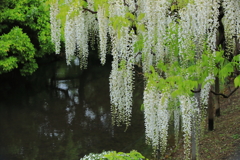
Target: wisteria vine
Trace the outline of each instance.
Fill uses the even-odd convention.
[[[60,52],[60,40],[61,36],[60,21],[57,17],[62,9],[66,14],[62,21],[64,28],[65,52],[68,65],[72,59],[77,56],[81,60],[80,68],[87,68],[87,59],[89,51],[89,43],[93,47],[96,41],[99,47],[99,55],[101,64],[105,64],[106,60],[106,55],[109,51],[113,58],[111,73],[109,79],[111,105],[111,109],[113,120],[113,124],[121,125],[123,123],[129,127],[132,113],[132,96],[134,85],[134,65],[138,65],[142,67],[145,81],[145,88],[143,97],[144,101],[144,110],[146,139],[148,143],[152,145],[154,149],[161,149],[162,155],[166,151],[168,131],[170,118],[174,113],[174,121],[176,142],[178,142],[179,129],[181,125],[184,139],[185,159],[189,159],[190,155],[191,134],[192,130],[192,123],[201,123],[193,119],[199,119],[196,115],[202,109],[208,104],[208,96],[216,75],[215,71],[216,67],[215,63],[219,58],[217,42],[219,24],[220,6],[223,7],[224,13],[223,24],[225,29],[226,49],[229,54],[232,54],[235,43],[233,36],[240,38],[240,23],[239,16],[235,16],[240,13],[240,1],[236,0],[193,0],[189,1],[157,0],[83,0],[78,1],[74,0],[66,0],[63,4],[59,4],[58,0],[54,0],[51,4],[51,27],[52,41],[55,45],[56,54]],[[190,90],[200,87],[202,88],[199,101]],[[107,48],[111,48],[110,52]]]

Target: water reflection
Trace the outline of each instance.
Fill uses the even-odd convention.
[[[151,153],[150,148],[145,145],[143,115],[139,108],[140,108],[142,96],[142,85],[137,85],[135,90],[134,99],[133,121],[131,127],[124,133],[125,127],[112,127],[109,99],[109,83],[108,79],[110,71],[110,66],[91,65],[86,71],[80,71],[79,66],[79,61],[75,60],[71,66],[66,66],[65,61],[40,67],[38,71],[31,77],[27,88],[23,85],[7,90],[1,90],[0,105],[0,159],[9,160],[31,160],[35,159],[38,160],[53,159],[60,160],[64,159],[71,160],[76,160],[91,152],[98,153],[104,150],[114,150],[128,152],[135,149],[141,152],[145,155]]]

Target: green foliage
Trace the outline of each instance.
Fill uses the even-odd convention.
[[[47,54],[53,53],[54,49],[51,40],[51,36],[49,18],[49,7],[44,0],[20,0],[18,1],[8,0],[1,1],[0,14],[0,41],[1,46],[0,51],[0,74],[11,71],[17,68],[20,70],[21,75],[27,75],[32,73],[36,70],[38,66],[36,62],[36,57],[42,57]]]
[[[240,75],[239,75],[234,79],[234,83],[235,87],[239,87],[240,85]]]
[[[113,29],[117,31],[118,38],[123,37],[121,36],[125,36],[120,33],[122,33],[121,30],[122,27],[130,27],[132,23],[129,19],[128,17],[114,16],[116,17],[111,17],[110,20],[110,24],[113,28]]]
[[[5,34],[0,37],[0,44],[4,45],[2,50],[1,48],[1,52],[0,59],[1,57],[0,64],[0,73],[8,72],[14,69],[14,68],[18,68],[19,64],[23,65],[23,66],[20,70],[22,75],[30,74],[36,70],[37,66],[37,65],[34,58],[35,50],[33,45],[30,41],[29,37],[24,33],[21,31],[23,30],[18,27],[14,27],[8,34]]]
[[[91,153],[88,155],[87,155],[80,159],[81,160],[94,160],[92,159],[97,160],[141,160],[146,158],[140,153],[134,150],[129,153],[120,152],[112,151],[107,151],[107,152],[105,151],[99,154],[95,154]]]
[[[140,160],[145,158],[145,157],[141,155],[142,154],[138,152],[133,150],[134,151],[132,151],[129,153],[118,152],[118,154],[116,151],[112,152],[109,153],[104,156],[105,157],[109,160]]]
[[[136,41],[136,43],[134,45],[134,52],[137,53],[142,51],[144,47],[144,38],[142,34],[138,35],[138,41]]]
[[[108,1],[109,0],[94,0],[94,10],[97,11],[99,6],[103,6],[104,8],[108,9],[108,4],[109,6]],[[106,11],[107,11],[107,10],[106,9]]]
[[[236,139],[240,139],[240,135],[239,134],[236,134],[232,135],[232,138],[238,140]]]
[[[181,9],[187,6],[187,4],[192,3],[195,1],[193,0],[171,0],[172,5],[171,6],[171,11],[173,11],[177,9]]]

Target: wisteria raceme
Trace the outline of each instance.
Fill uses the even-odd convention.
[[[136,5],[135,0],[125,0],[126,4],[129,6],[129,10],[132,12],[134,12],[136,9]]]
[[[124,52],[129,54],[123,54],[128,57],[120,56],[122,52],[118,46],[119,42],[120,43],[118,38],[112,35],[112,41],[116,41],[112,47],[112,53],[113,57],[112,68],[110,76],[110,91],[111,107],[113,119],[113,123],[117,123],[117,125],[124,123],[128,126],[130,125],[130,121],[132,110],[131,108],[132,104],[133,80],[134,74],[133,68],[134,62],[133,55],[132,38],[128,36],[128,46],[126,51]],[[121,61],[121,64],[119,64],[119,61]]]
[[[112,66],[113,67],[110,76],[110,90],[111,108],[113,116],[113,123],[115,123],[118,125],[122,124],[120,123],[124,123],[128,126],[130,125],[130,121],[132,110],[131,108],[132,104],[132,87],[133,79],[131,79],[132,75],[133,75],[132,66],[131,67],[129,63],[129,67],[125,69],[121,69],[121,71],[118,67],[118,63],[114,62],[113,61]],[[129,78],[126,76],[130,76]]]
[[[217,30],[219,26],[218,18],[220,13],[219,14],[219,10],[220,4],[219,6],[220,1],[218,0],[213,0],[208,2],[210,2],[209,8],[210,7],[211,7],[209,12],[210,12],[208,16],[209,16],[208,21],[209,25],[208,34],[207,32],[208,38],[208,44],[211,50],[214,51],[217,49],[216,43],[217,37]],[[214,54],[216,53],[214,52],[213,52]]]
[[[211,87],[212,84],[214,79],[216,78],[211,74],[207,77],[206,77],[205,81],[205,85],[202,87],[200,95],[201,101],[202,106],[207,106],[208,102],[209,94]]]
[[[191,99],[191,97],[182,95],[183,96],[179,96],[180,106],[181,113],[182,117],[182,128],[184,135],[183,134],[184,140],[184,148],[185,158],[183,159],[190,159],[191,140],[192,125],[192,121],[194,110],[197,106],[193,105],[193,101],[195,101],[195,99]]]
[[[87,68],[87,60],[89,52],[88,49],[88,27],[86,17],[86,13],[80,11],[79,15],[77,16],[75,20],[76,24],[76,42],[75,42],[77,45],[77,56],[79,57],[80,61],[80,68]]]
[[[107,41],[108,25],[108,18],[105,17],[105,11],[103,7],[99,6],[97,14],[98,22],[99,26],[99,30],[100,44],[100,54],[101,64],[104,65],[106,60],[106,55]]]
[[[50,8],[50,15],[51,31],[51,39],[55,46],[55,53],[58,54],[60,53],[60,39],[61,35],[60,26],[60,20],[56,17],[59,13],[58,3],[56,0],[56,3],[52,4]]]
[[[202,52],[203,52],[204,46],[206,40],[206,36],[207,34],[208,44],[209,48],[213,51],[217,50],[216,49],[216,41],[217,29],[219,25],[218,21],[219,11],[219,0],[207,1],[209,0],[199,0],[197,1],[196,1],[192,4],[188,4],[185,8],[180,10],[179,14],[182,20],[181,20],[179,33],[180,35],[180,47],[179,45],[180,50],[180,54],[185,52],[187,50],[193,50],[192,46],[191,41],[194,42],[195,47],[195,51],[199,54],[198,57],[200,57]],[[193,36],[188,36],[191,35]]]
[[[240,17],[239,16],[235,16],[236,20],[236,25],[235,23],[236,27],[236,33],[237,39],[239,42],[240,38]],[[235,15],[240,15],[240,1],[235,1],[235,5],[236,9],[235,11]]]
[[[179,138],[179,133],[180,119],[180,114],[178,109],[175,109],[174,112],[174,128],[175,142],[176,147],[177,146]]]
[[[108,1],[109,5],[109,19],[110,17],[119,16],[123,16],[127,13],[125,12],[127,11],[125,6],[124,5],[123,1],[119,0],[110,0]]]
[[[162,94],[159,102],[160,104],[158,106],[157,116],[158,120],[157,118],[158,125],[157,123],[159,130],[159,136],[158,134],[160,141],[160,146],[161,154],[164,155],[166,150],[167,145],[168,131],[169,126],[170,112],[168,108],[168,104],[170,95],[168,94]]]
[[[226,47],[228,54],[232,54],[235,44],[235,40],[234,36],[236,36],[238,40],[240,39],[240,35],[239,33],[240,29],[240,25],[239,18],[240,17],[236,16],[240,9],[240,2],[237,0],[223,0],[222,5],[223,3],[224,13],[223,24],[225,28]]]
[[[165,43],[166,33],[167,35],[166,30],[171,27],[172,19],[168,14],[169,13],[168,9],[170,6],[170,5],[169,1],[165,0],[160,0],[162,1],[156,1],[155,8],[156,15],[154,15],[156,23],[155,30],[157,31],[156,36],[157,34],[156,40],[157,42],[154,48],[154,51],[156,55],[156,60],[154,61],[158,62],[158,61],[163,59],[164,55],[167,54],[166,51]]]
[[[76,49],[76,40],[75,31],[76,33],[75,28],[75,23],[74,19],[70,19],[68,15],[67,14],[66,20],[64,36],[65,36],[65,51],[67,64],[70,64],[70,61],[73,57],[74,53]]]
[[[144,100],[143,105],[144,103],[144,108],[145,126],[145,132],[147,143],[152,145],[154,149],[158,149],[159,147],[159,143],[160,137],[159,133],[158,120],[158,115],[157,115],[159,104],[160,104],[159,101],[161,99],[161,95],[154,86],[150,88],[145,88],[143,100]]]
[[[145,8],[145,21],[147,29],[147,32],[142,34],[146,37],[146,39],[144,45],[143,53],[144,57],[143,64],[143,72],[148,72],[151,65],[152,66],[154,63],[154,58],[152,48],[153,47],[156,30],[156,16],[157,16],[155,11],[155,1],[153,0],[147,0],[141,4],[146,6],[142,8]]]

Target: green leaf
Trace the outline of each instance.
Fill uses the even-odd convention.
[[[234,83],[235,87],[239,87],[240,85],[240,75],[239,75],[234,79]]]
[[[240,62],[240,54],[233,57],[233,59],[234,61],[239,62]]]
[[[172,5],[171,7],[171,11],[173,11],[178,8],[177,7],[176,5]]]
[[[132,13],[128,12],[126,14],[126,18],[131,18],[129,19],[134,20],[135,18],[135,17]]]
[[[145,16],[145,14],[144,13],[140,13],[137,18],[137,21],[141,21]]]
[[[234,68],[231,63],[227,63],[220,71],[219,73],[219,77],[223,79],[230,75],[230,73],[232,73],[233,72]]]

